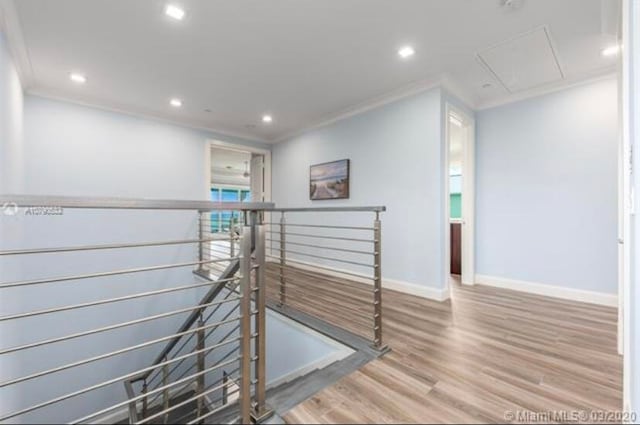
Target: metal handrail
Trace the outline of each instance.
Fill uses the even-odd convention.
[[[321,272],[325,271],[332,275],[336,274],[356,277],[360,280],[365,279],[373,283],[371,290],[366,292],[371,292],[374,310],[372,315],[373,347],[382,352],[387,350],[382,338],[382,287],[381,228],[380,213],[387,210],[384,206],[346,207],[275,208],[271,211],[281,213],[279,222],[273,221],[266,223],[275,227],[269,233],[270,237],[266,240],[271,243],[270,248],[272,255],[265,254],[276,265],[277,271],[269,273],[279,284],[278,297],[280,306],[287,306],[287,283],[291,283],[291,289],[294,295],[305,296],[300,286],[290,279],[289,263]],[[300,215],[294,215],[296,219],[294,223],[288,221],[289,213],[307,213],[310,212],[364,212],[373,213],[372,226],[335,225],[316,220],[309,222],[301,222]],[[309,238],[335,240],[359,243],[367,242],[372,244],[371,249],[367,249],[358,244],[356,249],[350,247],[332,246],[304,240],[299,242],[298,238]],[[337,263],[372,269],[372,276],[364,276],[360,273],[349,270],[337,270],[333,264]],[[371,231],[371,238],[337,236],[331,232],[335,230],[354,231]],[[296,258],[305,257],[320,260],[321,264],[309,263]],[[371,256],[372,263],[362,261],[361,255]],[[328,291],[336,296],[341,296],[335,291]],[[327,281],[335,282],[334,278],[326,278]],[[290,242],[288,236],[294,236],[294,240]],[[327,255],[327,252],[334,252],[335,256]],[[292,227],[297,232],[289,232]],[[310,305],[314,301],[306,300]],[[352,254],[345,258],[345,254]],[[325,233],[320,231],[326,229]]]
[[[13,194],[2,194],[0,198],[0,204],[14,204],[18,207],[51,207],[93,209],[126,209],[149,210],[188,210],[201,212],[238,210],[243,211],[266,210],[272,210],[276,204],[265,202],[217,202],[197,200],[176,200],[133,198],[97,197],[52,196]]]
[[[126,295],[66,305],[0,317],[0,322],[73,310],[208,287],[208,291],[195,306],[12,347],[0,349],[0,354],[5,354],[147,322],[184,313],[189,315],[176,332],[165,336],[1,382],[0,388],[24,382],[160,344],[161,352],[148,367],[0,416],[0,422],[124,380],[128,399],[79,419],[81,422],[128,405],[131,422],[148,422],[194,400],[202,401],[215,387],[204,387],[204,376],[213,370],[238,362],[241,421],[248,422],[250,412],[254,419],[267,415],[265,384],[265,281],[267,249],[274,249],[282,254],[288,253],[372,268],[374,276],[364,278],[373,280],[376,296],[380,296],[380,232],[379,213],[387,210],[384,206],[361,207],[345,207],[275,208],[273,203],[237,202],[223,202],[127,198],[13,195],[0,195],[0,203],[23,208],[35,207],[81,209],[172,210],[193,211],[200,215],[197,238],[129,243],[115,243],[49,247],[0,251],[0,256],[43,254],[199,243],[199,261],[177,263],[0,283],[0,289],[4,289],[160,270],[178,267],[197,266],[196,275],[205,278],[207,282],[144,291]],[[374,243],[372,251],[318,245],[306,242],[290,241],[291,246],[325,249],[342,253],[374,255],[373,264],[291,250],[284,245],[265,247],[267,229],[269,224],[280,225],[281,238],[296,233],[286,231],[286,227],[342,229],[374,231],[370,240],[327,235],[326,239]],[[330,226],[322,224],[284,223],[264,223],[262,212],[294,213],[303,212],[374,212],[377,220],[370,227]],[[232,226],[226,239],[213,238],[205,228],[211,223],[208,214],[217,211],[239,211],[241,222]],[[169,388],[177,388],[197,379],[196,396],[171,407],[167,404]],[[230,302],[238,302],[221,321],[209,324],[203,320],[209,307],[215,310]],[[231,344],[230,350],[214,367],[204,368],[206,355],[213,350]],[[205,348],[204,342],[218,327],[236,324],[230,331],[225,329],[223,342]],[[148,396],[164,396],[164,409],[147,417]],[[186,361],[194,358],[198,361],[181,374],[177,381],[168,384],[168,375]],[[381,316],[379,312],[375,314],[375,346],[381,347]],[[189,353],[180,356],[179,342],[185,341],[183,348],[194,337],[199,345]],[[162,373],[162,385],[148,391],[149,380],[160,369]],[[238,282],[238,289],[221,301],[217,297],[232,282]],[[198,403],[198,419],[209,417],[219,409],[203,413]],[[137,396],[132,383],[144,381],[142,393]],[[333,270],[338,273],[363,278],[361,274],[347,271]],[[137,414],[136,403],[143,399],[142,418]],[[290,279],[282,273],[289,265],[281,264],[281,278],[283,282]],[[230,241],[229,254],[225,250],[228,244],[214,245],[220,241]],[[323,237],[315,234],[302,235],[312,238]],[[374,304],[378,312],[381,305],[377,299]],[[256,287],[250,287],[255,273]],[[235,219],[219,221],[231,224]],[[300,263],[293,259],[287,259],[293,264]],[[240,337],[231,337],[237,331]],[[197,374],[191,370],[197,366]]]
[[[386,206],[367,206],[357,207],[345,206],[343,207],[313,207],[291,208],[271,208],[270,211],[277,212],[386,212]]]
[[[225,284],[239,269],[240,264],[237,258],[231,262],[231,263],[226,269],[217,281],[225,281],[210,289],[198,304],[203,306],[212,301],[225,286]],[[160,364],[176,345],[183,336],[176,336],[168,342],[164,349],[158,355],[152,365],[153,366]],[[201,310],[194,310],[191,313],[180,327],[178,333],[183,332],[191,328],[201,315]],[[148,371],[132,380],[132,382],[143,380],[148,378],[152,371]],[[202,312],[205,308],[207,307],[203,307]]]

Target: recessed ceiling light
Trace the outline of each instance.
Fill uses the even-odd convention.
[[[622,46],[618,45],[613,45],[608,47],[607,47],[601,51],[602,56],[613,56],[618,54]]]
[[[70,80],[74,82],[79,84],[83,84],[87,82],[87,79],[85,75],[78,73],[70,73],[69,76]]]
[[[170,4],[166,6],[165,10],[165,14],[170,17],[177,20],[181,20],[183,19],[185,15],[185,11],[181,7],[174,5]]]
[[[272,116],[268,115],[264,115],[262,118],[262,121],[265,123],[271,123],[273,120]]]
[[[178,108],[182,106],[182,102],[180,99],[174,98],[170,100],[171,107],[172,106]]]
[[[401,58],[406,59],[414,55],[415,54],[415,50],[413,47],[409,46],[405,46],[398,50],[398,54]]]

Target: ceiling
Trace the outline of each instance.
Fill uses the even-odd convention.
[[[211,148],[211,184],[224,185],[243,186],[248,187],[250,183],[250,177],[244,177],[245,170],[250,172],[251,157],[251,153],[219,148]]]
[[[165,0],[0,0],[10,21],[8,37],[16,54],[26,90],[32,93],[90,104],[268,142],[273,142],[377,102],[443,82],[471,106],[479,108],[525,95],[528,91],[550,88],[613,72],[617,59],[601,57],[601,49],[617,41],[619,0],[268,0],[175,0],[187,11],[183,21],[175,21],[164,15]],[[540,37],[523,38],[525,44],[503,45],[536,30],[548,33],[548,47]],[[83,85],[72,84],[68,77],[73,70],[85,73],[89,81]],[[416,55],[404,61],[395,53],[404,45],[414,46]],[[508,84],[504,85],[483,59],[490,58]],[[173,96],[183,100],[183,108],[173,108],[168,103]],[[557,62],[562,77],[549,61],[549,47]],[[265,114],[273,115],[273,123],[263,125],[261,118]],[[536,75],[537,68],[549,75]]]

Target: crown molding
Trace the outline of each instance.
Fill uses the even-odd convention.
[[[142,119],[159,122],[198,131],[211,133],[211,136],[230,137],[238,141],[253,144],[270,145],[267,141],[248,134],[221,129],[205,125],[183,121],[176,120],[151,113],[141,111],[137,111],[128,107],[104,104],[78,100],[61,95],[45,90],[32,88],[27,91],[28,95],[56,101],[68,103],[95,109],[129,116]]]
[[[544,85],[536,88],[520,92],[509,94],[496,99],[479,102],[476,106],[476,110],[483,110],[505,105],[537,97],[582,85],[612,78],[616,78],[618,71],[617,64],[612,66],[600,69],[596,71],[579,75],[556,83]]]
[[[14,60],[15,66],[24,91],[31,87],[34,81],[34,73],[29,52],[25,42],[22,29],[15,5],[14,0],[5,0],[0,2],[0,29],[6,36],[9,49]]]
[[[441,84],[443,89],[455,97],[465,106],[469,109],[473,111],[477,110],[478,99],[473,95],[466,90],[452,77],[448,74],[445,74],[442,78]]]
[[[375,97],[344,109],[334,114],[330,114],[315,122],[299,129],[274,138],[272,143],[276,144],[299,136],[313,130],[321,128],[353,116],[361,114],[368,111],[435,88],[441,88],[457,98],[466,106],[471,110],[475,110],[477,102],[475,98],[460,86],[454,78],[447,74],[442,74],[435,77],[408,84],[400,88]]]
[[[443,76],[423,80],[406,85],[400,88],[369,99],[365,101],[346,108],[336,113],[329,114],[311,124],[294,131],[277,136],[273,139],[272,143],[276,144],[296,137],[316,129],[321,128],[353,116],[361,114],[368,111],[419,93],[442,86]]]

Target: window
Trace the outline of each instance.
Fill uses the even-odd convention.
[[[217,187],[211,187],[211,200],[215,202],[246,202],[251,199],[250,190],[237,188]],[[228,232],[232,224],[236,223],[238,220],[237,212],[229,211],[217,211],[211,213],[211,233]]]

